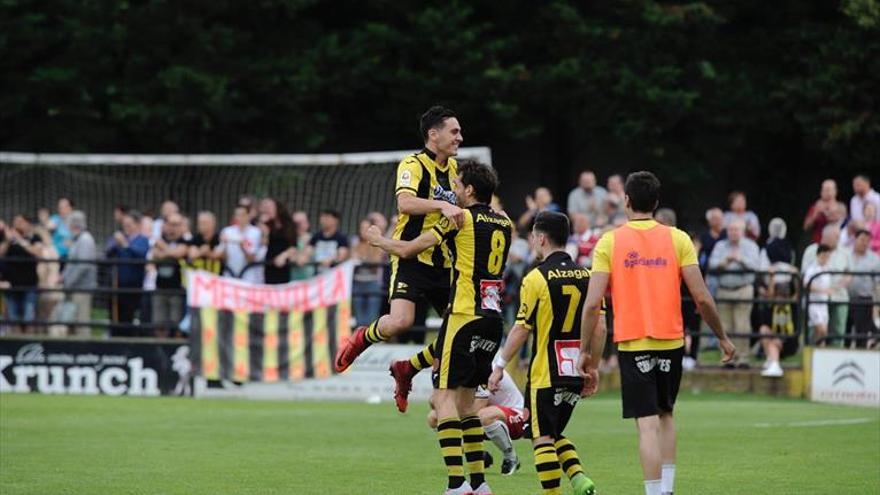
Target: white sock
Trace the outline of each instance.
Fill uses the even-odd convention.
[[[675,474],[675,464],[662,464],[661,493],[669,493],[669,494],[673,493],[674,482]]]
[[[484,427],[485,434],[498,448],[502,452],[507,459],[513,456],[513,446],[506,425],[500,421],[496,421]]]
[[[645,495],[661,495],[661,480],[644,480],[645,490]]]

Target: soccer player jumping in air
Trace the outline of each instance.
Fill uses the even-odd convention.
[[[492,167],[474,163],[461,165],[454,181],[454,190],[458,201],[464,208],[462,222],[459,227],[446,219],[440,221],[430,230],[409,241],[383,238],[376,227],[369,230],[367,236],[371,244],[401,258],[413,257],[445,241],[452,255],[453,281],[449,297],[450,304],[436,342],[437,361],[433,378],[435,390],[433,399],[438,418],[437,433],[448,475],[447,495],[487,495],[493,493],[485,482],[482,440],[484,433],[474,398],[477,386],[486,383],[489,377],[492,359],[500,344],[503,331],[500,290],[512,233],[512,222],[505,216],[494,212],[488,204],[497,185],[497,177]],[[470,485],[465,481],[462,456],[466,459],[470,475]]]
[[[440,106],[433,106],[421,116],[420,127],[424,142],[424,150],[403,159],[398,166],[395,192],[399,212],[393,240],[410,241],[432,230],[441,218],[454,227],[461,227],[464,215],[463,210],[457,206],[452,186],[457,174],[456,154],[463,139],[461,127],[454,111]],[[443,314],[449,302],[450,280],[450,261],[439,246],[431,245],[411,259],[391,254],[390,313],[381,317],[367,326],[359,327],[340,348],[335,358],[336,372],[345,371],[365,349],[374,343],[385,341],[408,330],[414,322],[416,302],[423,298],[427,299],[439,314]],[[418,370],[411,370],[413,376]]]

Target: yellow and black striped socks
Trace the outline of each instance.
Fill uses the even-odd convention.
[[[414,369],[419,370],[419,371],[426,368],[432,367],[436,356],[435,349],[436,340],[411,357],[410,362]]]
[[[545,495],[561,495],[562,491],[560,485],[562,473],[556,449],[553,444],[541,444],[534,447],[535,466],[538,477]]]
[[[463,451],[467,462],[471,486],[475,488],[479,487],[484,481],[484,473],[485,469],[484,462],[483,440],[484,432],[481,422],[478,416],[469,416],[461,419],[461,427],[463,434]]]
[[[376,320],[368,326],[366,331],[365,336],[366,341],[372,344],[380,342],[387,341],[388,337],[383,336],[378,330],[378,326],[379,320]]]
[[[563,470],[569,479],[573,478],[578,474],[583,472],[583,468],[575,448],[571,441],[562,435],[555,441],[555,446],[559,462]]]
[[[451,418],[445,418],[440,420],[437,427],[437,435],[445,465],[446,465],[448,474],[448,488],[459,488],[465,481],[463,464],[462,433],[461,423],[457,417]]]

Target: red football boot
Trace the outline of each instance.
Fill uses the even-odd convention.
[[[398,410],[402,413],[406,412],[408,405],[408,396],[412,387],[412,380],[419,371],[415,369],[409,360],[400,360],[392,362],[389,368],[390,373],[395,381],[394,397]]]
[[[366,339],[365,335],[367,328],[365,325],[357,328],[342,347],[337,352],[334,364],[335,370],[339,373],[343,372],[350,367],[357,358],[369,345]]]

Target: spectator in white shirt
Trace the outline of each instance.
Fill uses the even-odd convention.
[[[852,220],[864,222],[864,205],[867,203],[873,203],[879,211],[880,209],[880,193],[872,189],[870,179],[867,175],[859,174],[853,180],[853,188],[854,194],[850,201],[850,215]]]
[[[252,283],[263,283],[263,267],[257,264],[245,269],[248,264],[262,261],[266,251],[261,242],[262,233],[258,227],[251,225],[248,208],[244,205],[236,206],[232,225],[225,227],[220,234],[220,243],[218,250],[224,257],[227,274]]]
[[[820,245],[826,245],[830,250],[830,255],[826,270],[831,271],[846,271],[850,269],[850,253],[839,245],[840,237],[840,231],[838,226],[830,224],[823,229],[821,243],[814,243],[807,247],[803,255],[801,269],[803,273],[815,262]],[[848,310],[849,295],[847,289],[849,282],[849,277],[845,275],[834,275],[830,277],[832,291],[830,295],[831,306],[829,310],[829,317],[828,330],[838,336],[843,336],[845,333]],[[805,276],[803,280],[806,285],[809,281],[809,277]]]
[[[587,170],[582,172],[579,177],[578,186],[569,193],[567,201],[567,210],[568,214],[579,213],[586,214],[590,221],[591,225],[596,224],[596,217],[602,213],[604,200],[607,195],[607,190],[601,186],[597,185],[597,180],[595,174],[591,171]]]
[[[163,227],[164,222],[172,215],[180,213],[179,205],[171,200],[165,200],[160,207],[160,214],[153,222],[151,235],[149,237],[152,245],[153,243],[162,237]]]
[[[745,223],[739,219],[733,219],[727,227],[727,239],[718,241],[714,247],[709,260],[709,269],[731,272],[719,275],[719,287],[717,291],[717,299],[722,300],[718,305],[718,311],[724,327],[735,333],[747,334],[751,332],[751,322],[750,318],[753,306],[755,273],[749,273],[758,269],[760,256],[758,246],[745,236]],[[738,367],[748,368],[749,344],[749,337],[734,337],[732,339],[741,351],[738,357]],[[735,363],[728,363],[725,367],[733,367]]]
[[[826,345],[825,339],[828,335],[829,311],[827,302],[834,290],[831,274],[819,274],[825,271],[832,270],[830,263],[832,248],[823,244],[817,247],[815,257],[811,263],[804,272],[804,282],[809,283],[808,287],[810,292],[808,309],[809,324],[814,330],[814,342],[823,347]]]

